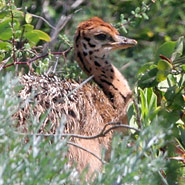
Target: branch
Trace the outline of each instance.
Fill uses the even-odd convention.
[[[29,14],[34,17],[38,18],[42,20],[49,26],[53,29],[56,30],[56,28],[49,23],[46,19],[41,16],[36,15],[28,12],[28,14]]]
[[[109,132],[114,129],[119,128],[127,128],[132,129],[139,132],[140,130],[130,126],[126,125],[122,125],[118,122],[110,122],[108,123],[104,126],[102,130],[99,134],[92,136],[86,136],[75,134],[31,134],[27,133],[13,132],[19,135],[28,136],[49,136],[56,137],[54,136],[69,137],[67,138],[73,137],[83,139],[94,139],[99,137],[103,137]],[[75,143],[71,142],[67,142],[67,144],[74,146],[83,150],[89,153],[95,157],[104,164],[107,162],[105,161],[98,156],[94,153],[87,149]],[[106,127],[110,125],[115,125],[113,126],[106,130]]]
[[[66,15],[62,14],[59,19],[59,20],[55,26],[55,30],[50,34],[51,40],[49,43],[46,43],[43,50],[46,51],[48,47],[49,48],[52,50],[53,46],[55,41],[58,36],[58,35],[68,22],[72,19],[73,15],[77,13],[80,9],[78,10],[76,10],[72,13],[68,15]]]
[[[89,153],[95,157],[99,160],[101,161],[99,162],[102,162],[104,164],[108,163],[102,159],[94,153],[87,149],[75,143],[71,142],[67,142],[67,144],[74,146],[83,150]]]
[[[8,57],[8,58],[2,61],[0,67],[0,72],[4,67],[9,61],[10,57]]]
[[[85,1],[83,0],[76,0],[71,6],[72,9],[75,9],[79,6]]]
[[[48,53],[38,56],[35,57],[27,61],[21,61],[13,62],[10,64],[5,65],[1,68],[6,68],[12,66],[16,64],[29,64],[39,59],[46,57],[50,54],[55,55],[59,55],[65,57],[66,57],[67,54],[71,51],[72,47],[69,47],[68,49],[62,52],[54,52]]]
[[[128,125],[121,124],[118,122],[110,122],[106,124],[101,131],[101,132],[96,135],[92,136],[87,136],[75,134],[43,134],[35,133],[37,134],[26,133],[14,132],[15,133],[19,135],[28,136],[34,136],[32,135],[39,136],[44,136],[48,137],[50,136],[54,137],[56,136],[67,137],[71,138],[72,137],[82,139],[95,139],[99,137],[105,137],[106,134],[112,130],[118,128],[126,128],[134,130],[138,132],[140,132],[140,129],[135,128]],[[106,127],[110,125],[115,125],[113,126],[106,130]]]

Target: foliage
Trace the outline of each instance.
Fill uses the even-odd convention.
[[[40,1],[24,1],[0,0],[0,6],[0,121],[0,184],[88,184],[83,180],[85,171],[80,175],[73,168],[68,166],[66,157],[67,149],[67,140],[61,140],[57,137],[46,139],[40,136],[31,135],[27,136],[17,131],[12,117],[19,107],[20,102],[17,93],[21,87],[18,83],[16,74],[34,70],[38,73],[53,72],[63,77],[79,79],[84,76],[73,61],[73,55],[67,49],[72,46],[72,41],[76,25],[81,21],[95,15],[104,18],[108,23],[112,21],[122,34],[137,40],[139,44],[137,48],[130,49],[124,52],[118,52],[111,55],[117,62],[115,65],[120,68],[133,86],[134,100],[128,111],[130,125],[138,128],[141,132],[132,132],[127,136],[116,135],[113,140],[110,162],[103,167],[102,173],[97,174],[97,178],[93,180],[92,184],[152,184],[184,184],[185,172],[184,166],[185,162],[185,77],[184,38],[184,11],[185,5],[182,0],[177,1],[169,0],[161,1],[157,0],[133,1],[102,0],[101,4],[98,0],[84,1],[77,6],[74,5],[76,1],[43,1],[43,5]],[[37,131],[40,122],[32,117],[33,126],[30,131]],[[62,28],[59,33],[55,33],[55,28]],[[68,21],[59,22],[63,18]],[[129,66],[123,66],[130,61]],[[58,39],[53,37],[58,34]]]
[[[139,70],[138,74],[139,80],[135,87],[135,93],[134,95],[135,101],[129,109],[130,124],[141,129],[141,133],[132,133],[130,137],[124,137],[123,139],[117,136],[113,141],[113,150],[112,150],[110,163],[105,166],[104,173],[99,175],[94,184],[114,184],[115,182],[118,184],[132,184],[137,185],[149,184],[153,185],[160,184],[184,184],[184,163],[180,161],[184,161],[185,147],[184,139],[185,131],[184,113],[185,109],[185,102],[184,98],[185,92],[185,72],[183,68],[184,64],[184,57],[182,57],[183,45],[183,37],[180,37],[178,41],[174,42],[169,41],[160,46],[156,53],[156,60],[145,65]],[[163,75],[159,77],[159,73]]]
[[[67,149],[66,144],[67,140],[62,140],[58,137],[54,137],[52,140],[52,144],[50,144],[51,138],[45,139],[41,136],[37,137],[34,134],[30,136],[22,135],[17,130],[14,124],[12,117],[18,108],[19,104],[19,100],[15,91],[14,87],[18,91],[17,87],[20,86],[16,80],[12,80],[13,77],[11,73],[7,73],[4,77],[0,76],[2,80],[0,84],[0,116],[1,120],[0,129],[0,147],[1,151],[0,164],[0,184],[62,184],[66,183],[68,184],[72,184],[71,178],[77,182],[79,182],[78,173],[71,169],[67,164],[66,155]],[[38,130],[38,120],[32,121],[32,134],[34,130]]]

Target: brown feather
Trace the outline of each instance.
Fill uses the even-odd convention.
[[[96,85],[86,84],[69,96],[67,95],[80,84],[72,80],[61,80],[55,76],[39,75],[25,75],[20,78],[20,82],[24,87],[20,93],[20,96],[23,101],[22,108],[13,116],[18,120],[17,129],[27,133],[31,123],[29,121],[30,115],[34,115],[39,121],[42,115],[49,110],[48,114],[40,128],[39,133],[56,133],[56,129],[60,127],[61,121],[62,118],[66,117],[63,133],[72,133],[90,136],[98,134],[108,122],[115,122],[119,121],[123,124],[127,124],[126,110],[132,98],[132,93],[126,79],[122,75],[112,64],[107,61],[107,55],[114,47],[116,42],[116,48],[119,48],[123,45],[122,40],[120,42],[119,32],[109,24],[97,17],[95,17],[87,21],[80,23],[76,32],[74,42],[76,60],[87,75],[94,75],[94,80],[101,88]],[[99,171],[102,165],[99,160],[87,152],[70,145],[68,155],[71,162],[76,161],[78,170],[81,171],[88,165],[89,165],[88,179],[94,171]],[[101,150],[103,146],[109,152],[106,157],[107,159],[111,149],[110,146],[113,134],[113,130],[103,137],[97,138],[92,140],[88,140],[73,138],[72,141],[80,145],[101,157]],[[107,41],[97,41],[93,36],[100,33],[106,34]],[[127,43],[129,47],[136,44],[136,41],[130,39],[124,46],[124,48]],[[124,37],[123,42],[126,40]]]

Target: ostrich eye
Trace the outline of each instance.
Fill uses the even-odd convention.
[[[106,40],[107,36],[106,34],[97,34],[99,35],[95,35],[95,39],[103,41]]]

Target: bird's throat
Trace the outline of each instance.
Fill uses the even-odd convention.
[[[116,67],[109,62],[106,57],[98,57],[94,52],[94,55],[85,55],[85,57],[83,52],[77,51],[76,54],[76,59],[78,63],[85,73],[89,76],[94,75],[94,80],[102,89],[113,105],[116,108],[125,106],[126,102],[130,99],[131,99],[132,93],[126,79],[124,77],[119,71]]]
[[[115,66],[109,63],[110,64],[99,68],[97,71],[97,68],[95,73],[94,71],[94,80],[102,89],[106,95],[112,103],[115,108],[125,107],[125,105],[127,102],[127,101],[131,99],[132,93],[126,79],[124,77]]]

